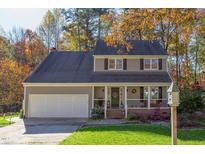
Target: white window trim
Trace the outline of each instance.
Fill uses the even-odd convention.
[[[118,70],[119,71],[123,70],[124,65],[123,67],[124,63],[123,65],[123,58],[111,58],[109,59],[108,60],[108,70]],[[122,68],[121,69],[117,69],[117,60],[122,60]],[[110,68],[109,62],[110,60],[114,60],[115,68],[113,69],[114,68]]]
[[[144,70],[159,70],[159,59],[155,58],[148,58],[144,59],[143,66],[144,64]],[[157,64],[157,68],[152,68],[152,62],[153,60],[157,60],[158,61]],[[150,67],[149,68],[145,68],[145,60],[149,60],[150,62]]]

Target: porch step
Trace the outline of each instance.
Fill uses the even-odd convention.
[[[110,119],[124,119],[125,114],[124,113],[124,109],[107,109],[107,118]]]

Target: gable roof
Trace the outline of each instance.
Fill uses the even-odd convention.
[[[98,40],[96,44],[96,47],[94,51],[94,55],[167,55],[167,51],[164,49],[160,43],[160,41],[156,40],[131,40],[127,42],[130,43],[132,47],[130,50],[131,51],[126,52],[125,48],[123,47],[122,46],[117,48],[112,46],[108,46],[103,40]],[[120,51],[122,52],[119,52]]]
[[[157,72],[145,72],[147,71],[139,72],[93,72],[93,52],[66,52],[60,51],[62,52],[51,52],[38,67],[34,70],[32,74],[28,76],[24,82],[27,83],[93,83],[116,82],[137,82],[141,83],[146,82],[172,82],[168,73],[163,71]]]

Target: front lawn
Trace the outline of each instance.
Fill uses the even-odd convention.
[[[17,117],[18,115],[18,113],[15,113],[15,114],[3,116],[0,116],[0,127],[6,126],[11,124],[14,123],[10,121],[10,118]]]
[[[171,144],[170,133],[170,129],[168,128],[157,125],[137,125],[133,124],[131,125],[125,124],[123,125],[101,126],[85,127],[81,128],[77,131],[75,132],[69,137],[60,143],[60,144],[67,145],[160,145]],[[205,130],[182,130],[182,129],[178,131],[178,144],[201,144],[205,145]]]

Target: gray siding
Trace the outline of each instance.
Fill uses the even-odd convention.
[[[88,94],[89,98],[89,111],[90,111],[92,103],[92,87],[26,87],[25,92],[25,105],[24,107],[25,111],[25,115],[26,117],[30,116],[28,114],[29,107],[28,109],[29,99],[29,94]]]
[[[139,71],[140,69],[140,60],[138,59],[127,59],[127,71]]]
[[[96,59],[95,62],[95,70],[98,71],[104,71],[104,59]]]
[[[162,69],[163,71],[167,71],[167,59],[162,59]]]
[[[140,59],[127,59],[127,69],[126,71],[134,72],[135,71],[143,71],[141,70],[140,69]],[[96,57],[95,62],[95,71],[108,71],[104,69],[104,59],[97,59]],[[167,61],[166,59],[162,59],[162,70],[158,70],[161,71],[167,71]]]

